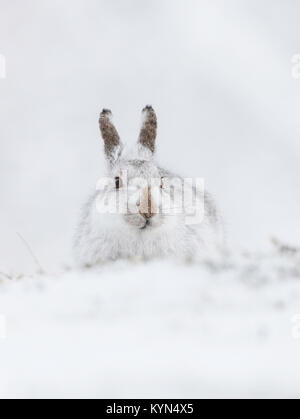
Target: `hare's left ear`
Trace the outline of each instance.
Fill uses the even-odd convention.
[[[110,110],[104,109],[100,115],[99,124],[100,130],[104,141],[106,157],[111,164],[115,164],[114,163],[120,155],[122,151],[122,144],[118,133],[112,121],[112,114]]]
[[[139,138],[139,144],[143,147],[150,151],[151,153],[155,152],[156,145],[157,129],[157,119],[156,114],[152,106],[146,106],[143,110],[143,121],[141,130]]]

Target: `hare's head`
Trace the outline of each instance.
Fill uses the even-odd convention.
[[[122,214],[122,220],[126,223],[133,227],[141,230],[145,230],[167,224],[171,226],[174,217],[167,217],[162,210],[162,203],[164,194],[167,199],[170,197],[169,189],[167,190],[165,183],[168,177],[168,173],[157,166],[154,158],[156,146],[157,126],[157,118],[152,106],[147,106],[143,111],[143,121],[135,155],[129,158],[125,156],[123,146],[118,133],[112,122],[112,115],[110,110],[103,110],[100,116],[100,129],[104,142],[106,158],[108,162],[110,181],[109,186],[106,185],[106,197],[117,205],[116,212]]]

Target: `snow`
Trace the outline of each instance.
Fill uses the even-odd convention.
[[[300,320],[294,317],[300,312],[300,254],[283,252],[275,249],[271,254],[227,256],[225,262],[212,260],[202,265],[185,265],[170,261],[158,261],[146,263],[122,261],[86,271],[68,271],[53,275],[37,275],[20,279],[4,280],[1,285],[0,304],[1,310],[6,316],[7,338],[0,341],[0,393],[2,397],[88,397],[121,398],[284,397],[299,397],[300,387],[299,362],[300,337],[298,333]]]

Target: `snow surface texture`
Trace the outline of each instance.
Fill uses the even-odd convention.
[[[120,262],[97,269],[9,280],[5,279],[1,285],[0,306],[7,318],[7,338],[0,342],[0,393],[2,397],[87,397],[126,398],[149,397],[153,398],[250,397],[300,397],[299,351],[300,347],[300,321],[299,310],[300,288],[300,253],[293,249],[280,248],[268,255],[242,255],[235,257],[227,256],[225,261],[210,261],[205,265],[180,265],[173,262],[155,262],[144,264],[129,262]]]
[[[300,296],[299,251],[279,244],[269,246],[271,236],[300,247],[300,174],[299,169],[300,141],[299,105],[300,81],[292,77],[292,57],[299,52],[299,3],[292,0],[187,0],[152,0],[148,3],[137,0],[70,0],[16,1],[0,0],[0,53],[6,60],[6,79],[0,79],[0,183],[1,209],[0,264],[0,396],[45,396],[160,397],[273,396],[300,397],[299,331]],[[204,177],[208,188],[217,199],[226,221],[231,252],[225,261],[212,261],[204,265],[185,266],[169,261],[147,263],[121,262],[88,271],[75,271],[60,268],[70,265],[69,251],[80,207],[103,174],[104,163],[98,124],[99,113],[103,107],[112,108],[123,142],[136,142],[139,129],[139,114],[146,102],[154,105],[159,118],[158,157],[164,167],[188,177]],[[36,262],[16,232],[29,242],[46,273],[30,275],[36,268]]]

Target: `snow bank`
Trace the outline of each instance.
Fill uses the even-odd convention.
[[[146,264],[122,262],[87,271],[70,271],[55,275],[28,277],[17,280],[2,280],[0,287],[0,313],[6,316],[7,338],[0,341],[0,397],[106,397],[110,398],[165,397],[300,397],[299,350],[297,315],[300,311],[300,255],[292,249],[282,249],[266,255],[241,255],[237,258],[227,258],[225,265],[211,261],[205,265],[182,265],[171,262],[155,262]]]

